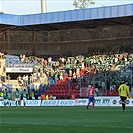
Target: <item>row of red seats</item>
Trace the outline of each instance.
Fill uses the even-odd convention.
[[[105,94],[101,95],[104,96],[118,96],[119,95],[117,90],[116,89],[114,90],[107,90]]]
[[[48,93],[53,95],[54,96],[58,97],[59,98],[63,98],[68,97],[72,94],[76,95],[74,96],[76,97],[80,97],[80,90],[77,90],[76,87],[78,85],[74,84],[70,87],[69,88],[68,83],[64,82],[64,83],[57,82],[59,83],[54,84],[51,88],[48,89]]]

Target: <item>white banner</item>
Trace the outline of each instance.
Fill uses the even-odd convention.
[[[133,107],[133,99],[129,99],[129,103],[126,104]],[[128,100],[127,101],[128,103]]]
[[[43,100],[41,104],[41,100],[27,100],[26,102],[26,106],[87,106],[88,102],[88,99],[77,99],[73,100]],[[121,106],[120,99],[120,97],[95,97],[95,106]],[[126,106],[133,106],[133,99],[127,99],[126,104]],[[14,101],[12,101],[11,104],[11,106],[16,106],[16,102]],[[4,106],[4,101],[0,101],[0,106]],[[21,101],[21,106],[23,106],[23,101]]]
[[[115,98],[111,98],[111,106],[122,106],[120,103],[120,97],[113,97]]]
[[[6,73],[32,73],[33,72],[33,68],[6,68]]]
[[[110,106],[111,104],[111,99],[108,97],[104,97],[102,98],[101,99],[101,106]],[[96,97],[96,99],[97,99],[97,98]]]
[[[58,105],[59,106],[74,106],[75,100],[59,100]]]
[[[111,98],[111,106],[122,106],[120,100],[119,96],[118,98]],[[126,102],[126,106],[133,106],[133,99],[127,99]]]
[[[16,102],[15,101],[11,101],[11,106],[16,106]],[[0,101],[0,106],[4,106],[4,101]],[[8,106],[8,105],[7,104],[7,106]]]
[[[27,100],[26,102],[26,106],[40,106],[41,104],[41,100]],[[21,106],[25,106],[23,104],[23,101],[21,101]]]
[[[4,106],[4,101],[0,101],[0,106]]]
[[[58,106],[58,100],[43,100],[41,104],[41,106]]]
[[[75,99],[75,106],[87,106],[88,104],[88,99]]]

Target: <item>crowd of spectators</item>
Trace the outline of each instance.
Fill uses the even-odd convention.
[[[91,51],[91,54],[85,55],[71,56],[65,57],[67,56],[56,56],[60,58],[58,58],[53,60],[52,55],[46,58],[42,55],[36,56],[28,56],[24,54],[19,55],[21,56],[16,55],[19,57],[19,63],[17,64],[16,65],[13,61],[12,63],[17,66],[29,67],[28,65],[21,65],[24,64],[28,64],[31,66],[30,67],[34,67],[33,71],[34,72],[29,75],[25,74],[22,76],[19,75],[17,79],[20,86],[27,87],[28,84],[34,84],[34,89],[38,91],[40,84],[45,86],[45,90],[47,90],[53,86],[51,85],[58,83],[60,80],[69,82],[77,85],[76,89],[78,89],[82,87],[87,87],[88,85],[92,85],[92,81],[94,83],[99,92],[103,94],[108,90],[112,91],[116,89],[117,89],[118,85],[126,78],[130,81],[131,77],[131,72],[128,66],[132,64],[133,64],[133,55],[129,52],[124,51],[124,49],[120,49],[118,53],[116,52],[111,52],[107,51],[99,54],[99,51]],[[0,58],[1,58],[5,55],[1,54],[0,54]],[[7,61],[7,66],[8,68],[9,64]],[[33,66],[30,65],[33,63]],[[6,57],[7,58],[8,54]]]

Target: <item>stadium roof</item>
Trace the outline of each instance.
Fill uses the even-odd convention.
[[[100,24],[101,25],[105,25],[106,23],[111,24],[132,24],[133,20],[132,15],[133,17],[133,4],[125,4],[127,5],[108,6],[107,7],[91,8],[75,10],[71,10],[58,12],[44,13],[37,14],[21,15],[15,15],[0,13],[0,28],[1,30],[6,28],[7,30],[9,27],[12,29],[11,25],[12,26],[21,27],[31,27],[37,30],[41,29],[44,30],[50,31],[51,30],[72,29],[77,27],[84,28],[92,28]]]

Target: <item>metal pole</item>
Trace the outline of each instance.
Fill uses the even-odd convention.
[[[131,67],[131,90],[133,93],[133,64]]]
[[[47,11],[47,9],[46,0],[41,0],[41,13],[46,13]]]

